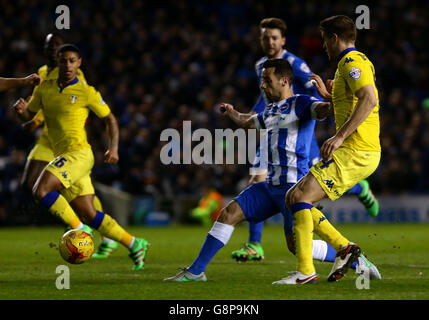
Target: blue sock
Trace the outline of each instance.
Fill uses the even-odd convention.
[[[355,261],[355,263],[354,261],[350,267],[351,268],[354,270],[355,270],[358,263],[358,261]]]
[[[260,243],[261,242],[261,238],[264,225],[264,221],[257,223],[253,223],[249,222],[249,242],[256,242]]]
[[[93,221],[90,222],[89,225],[91,227],[98,230],[102,223],[105,215],[103,212],[97,210],[96,212],[96,216],[94,217]]]
[[[329,262],[333,262],[335,261],[336,253],[335,249],[328,243],[326,243],[327,245],[327,253],[325,259],[323,260]]]
[[[45,195],[40,201],[40,202],[44,207],[48,209],[55,203],[59,196],[59,193],[55,191],[51,191]]]
[[[346,192],[348,193],[346,194],[355,195],[360,195],[360,194],[362,191],[363,190],[361,185],[358,183]]]
[[[215,255],[224,245],[221,241],[212,236],[213,235],[208,234],[204,243],[197,258],[187,270],[196,275],[199,274],[205,270],[207,266]]]

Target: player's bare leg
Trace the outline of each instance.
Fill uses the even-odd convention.
[[[82,223],[68,203],[66,199],[59,192],[64,189],[64,187],[59,179],[53,174],[44,169],[40,176],[37,180],[34,186],[32,191],[35,198],[45,207],[53,214],[57,216],[62,219],[65,224],[70,225],[73,229],[81,227]]]
[[[21,184],[27,191],[32,192],[32,190],[38,178],[42,172],[44,168],[48,165],[48,162],[44,161],[36,160],[27,160],[24,170],[23,175],[21,180]]]
[[[27,160],[24,171],[21,181],[21,185],[27,190],[31,193],[37,181],[44,169],[48,164],[50,162],[38,160]],[[109,242],[109,246],[106,251],[110,249],[109,254],[115,250],[118,246],[116,242],[110,239],[106,238]],[[93,234],[93,230],[86,224],[81,228],[88,233]],[[67,224],[67,229],[73,229],[73,226]],[[103,257],[109,257],[104,252]],[[57,188],[60,190],[64,187],[62,186]],[[74,210],[75,212],[79,212],[79,210]],[[96,203],[94,198],[93,202]],[[76,221],[73,218],[72,221]],[[101,203],[98,205],[101,206]]]

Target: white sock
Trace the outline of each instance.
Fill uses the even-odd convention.
[[[113,240],[109,238],[103,236],[101,239],[101,241],[110,243],[111,244],[115,243],[115,240]],[[133,244],[134,240],[134,238],[132,242]]]
[[[220,241],[225,245],[226,245],[230,238],[234,230],[234,227],[230,225],[222,223],[216,221],[213,226],[211,230],[210,229],[209,234]]]
[[[130,249],[131,249],[135,241],[135,237],[133,237],[131,242],[130,243],[127,247]]]
[[[82,230],[84,226],[82,222],[81,222],[78,227],[74,228],[77,230]]]
[[[325,260],[328,249],[327,244],[325,241],[319,240],[313,240],[312,255],[314,260],[315,259],[320,261],[324,261]]]

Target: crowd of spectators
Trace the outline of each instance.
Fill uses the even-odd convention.
[[[160,133],[167,128],[181,129],[183,121],[192,120],[192,129],[237,128],[234,124],[219,115],[216,105],[222,101],[232,103],[238,110],[249,111],[260,94],[253,65],[263,54],[260,48],[258,24],[262,18],[273,16],[283,18],[287,24],[286,48],[306,60],[312,70],[326,79],[334,77],[335,63],[329,61],[323,49],[317,26],[321,19],[336,14],[346,14],[356,19],[355,9],[358,3],[329,1],[234,1],[163,1],[162,6],[155,2],[139,0],[131,1],[68,1],[71,29],[59,31],[67,41],[79,46],[84,56],[82,68],[89,83],[99,90],[117,118],[120,126],[120,163],[115,166],[102,164],[106,140],[104,122],[91,115],[87,128],[89,139],[93,146],[96,161],[92,176],[95,180],[133,194],[156,194],[170,196],[198,194],[202,183],[209,182],[223,194],[234,195],[243,188],[248,178],[248,167],[244,165],[199,166],[195,165],[165,165],[160,162],[160,151],[164,143],[160,141]],[[376,194],[416,193],[429,192],[429,114],[428,101],[424,99],[429,97],[429,46],[425,35],[429,27],[429,1],[398,1],[380,1],[370,7],[370,30],[358,30],[357,47],[369,57],[375,66],[380,97],[381,137],[383,152],[380,166],[370,179]],[[44,36],[55,30],[55,1],[0,1],[0,75],[6,77],[27,75],[46,63],[43,54]],[[5,204],[19,194],[19,181],[27,154],[32,147],[38,133],[26,133],[10,107],[17,98],[31,94],[29,89],[17,89],[0,94],[0,220]],[[320,144],[334,133],[333,120],[317,124],[316,135]]]

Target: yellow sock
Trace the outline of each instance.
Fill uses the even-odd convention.
[[[312,256],[313,224],[313,221],[311,212],[310,208],[312,208],[310,204],[301,202],[296,204],[292,206],[293,218],[293,230],[295,238],[296,250],[296,255],[298,262],[297,270],[306,275],[313,273],[315,269]]]
[[[49,212],[60,218],[64,223],[68,225],[73,229],[77,228],[81,223],[80,219],[75,213],[65,198],[56,191],[52,191],[47,194],[40,201],[41,204],[47,208]]]
[[[91,225],[99,231],[103,235],[113,240],[118,241],[125,246],[129,247],[132,242],[134,237],[127,232],[109,215],[99,211],[97,211],[97,215]]]
[[[94,195],[94,197],[93,201],[94,207],[97,211],[104,212],[102,204],[100,198],[96,195]],[[101,234],[103,238],[104,238],[108,240],[112,240],[110,239],[103,234]]]
[[[98,196],[96,195],[94,195],[93,203],[95,208],[97,211],[104,212],[101,201],[100,200]]]
[[[314,227],[314,232],[322,238],[322,239],[328,243],[337,251],[341,250],[341,249],[349,244],[349,240],[342,236],[338,230],[336,230],[323,214],[321,211],[314,207],[311,210]]]

